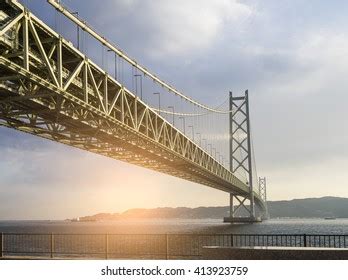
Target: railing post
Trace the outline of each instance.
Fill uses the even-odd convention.
[[[169,258],[169,250],[167,249],[169,249],[168,234],[165,234],[165,240],[166,254],[166,260],[170,259]]]
[[[53,259],[54,255],[54,235],[52,232],[50,235],[50,258]]]
[[[0,258],[3,258],[3,253],[4,249],[3,251],[4,245],[4,236],[3,232],[1,232],[0,241]]]
[[[232,233],[230,236],[231,240],[230,245],[232,247],[234,247],[234,236]]]
[[[105,259],[108,259],[108,251],[109,243],[108,245],[109,241],[108,243],[109,239],[108,241],[109,237],[107,233],[105,236]]]
[[[303,235],[304,241],[304,247],[307,247],[307,235],[305,234]]]

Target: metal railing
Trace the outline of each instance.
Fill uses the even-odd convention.
[[[204,246],[239,247],[267,246],[288,247],[311,247],[344,248],[348,248],[348,235],[317,235],[295,234],[52,234],[1,233],[0,244],[0,257],[5,258],[54,258],[70,259],[75,258],[100,259],[198,259],[202,257],[202,250]]]

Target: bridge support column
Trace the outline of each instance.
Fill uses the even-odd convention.
[[[248,90],[246,90],[244,96],[234,97],[231,91],[229,94],[229,108],[230,112],[229,117],[229,135],[230,157],[230,171],[235,174],[246,173],[247,178],[239,178],[240,180],[244,180],[245,184],[249,186],[249,192],[243,195],[230,194],[230,216],[224,219],[225,222],[255,222],[259,220],[255,216],[254,185],[253,179],[252,150],[250,124],[249,105]],[[238,207],[234,207],[234,198],[239,203]],[[245,201],[249,201],[249,206],[245,206]],[[236,212],[242,207],[243,211]],[[241,217],[237,217],[237,214],[242,215]]]
[[[249,103],[248,90],[246,90],[245,93],[245,116],[247,125],[246,130],[247,128],[247,146],[248,154],[247,152],[248,164],[248,170],[247,172],[249,177],[248,179],[249,185],[250,205],[250,214],[251,218],[255,218],[255,203],[254,199],[253,180],[253,175],[252,156],[251,137],[250,124]]]
[[[233,199],[233,195],[234,194],[230,193],[230,218],[233,218],[234,216],[234,208]]]

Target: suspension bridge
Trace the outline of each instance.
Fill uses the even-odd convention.
[[[250,126],[248,91],[241,95],[234,96],[231,91],[225,101],[216,107],[206,105],[189,97],[164,81],[142,66],[97,32],[79,17],[78,13],[67,8],[58,1],[48,0],[50,7],[54,8],[55,17],[53,23],[45,23],[32,13],[26,6],[15,0],[7,0],[0,3],[0,125],[35,135],[71,146],[157,171],[226,192],[230,197],[230,213],[224,222],[255,222],[267,217],[266,190],[266,180],[257,176]],[[63,25],[72,24],[76,29],[76,39],[69,39],[72,30]]]

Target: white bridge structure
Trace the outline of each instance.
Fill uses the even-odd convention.
[[[248,92],[241,96],[234,97],[230,92],[228,109],[212,108],[190,98],[165,82],[130,58],[57,1],[49,1],[59,14],[70,20],[78,29],[93,38],[115,55],[115,72],[112,76],[109,71],[92,60],[86,53],[32,13],[16,0],[1,0],[0,5],[0,125],[35,135],[81,149],[140,166],[223,191],[230,195],[231,208],[229,216],[225,218],[225,222],[255,222],[267,217],[265,181],[256,179],[253,170],[253,157],[250,128]],[[228,135],[224,151],[219,154],[218,147],[200,132],[193,122],[187,126],[192,119],[208,118],[213,115],[222,116],[228,120],[225,127]],[[135,70],[132,77],[136,81],[137,90],[130,89],[122,79],[116,59],[121,60]],[[158,92],[151,92],[151,96],[159,100],[158,107],[145,102],[146,89],[139,83],[139,79],[149,79],[159,87]],[[191,111],[175,112],[179,101],[195,108]],[[172,96],[173,104],[166,109],[161,106],[161,97],[164,105],[165,94]],[[237,214],[242,207],[247,215],[241,216]],[[246,174],[245,178],[238,176],[238,172]]]

